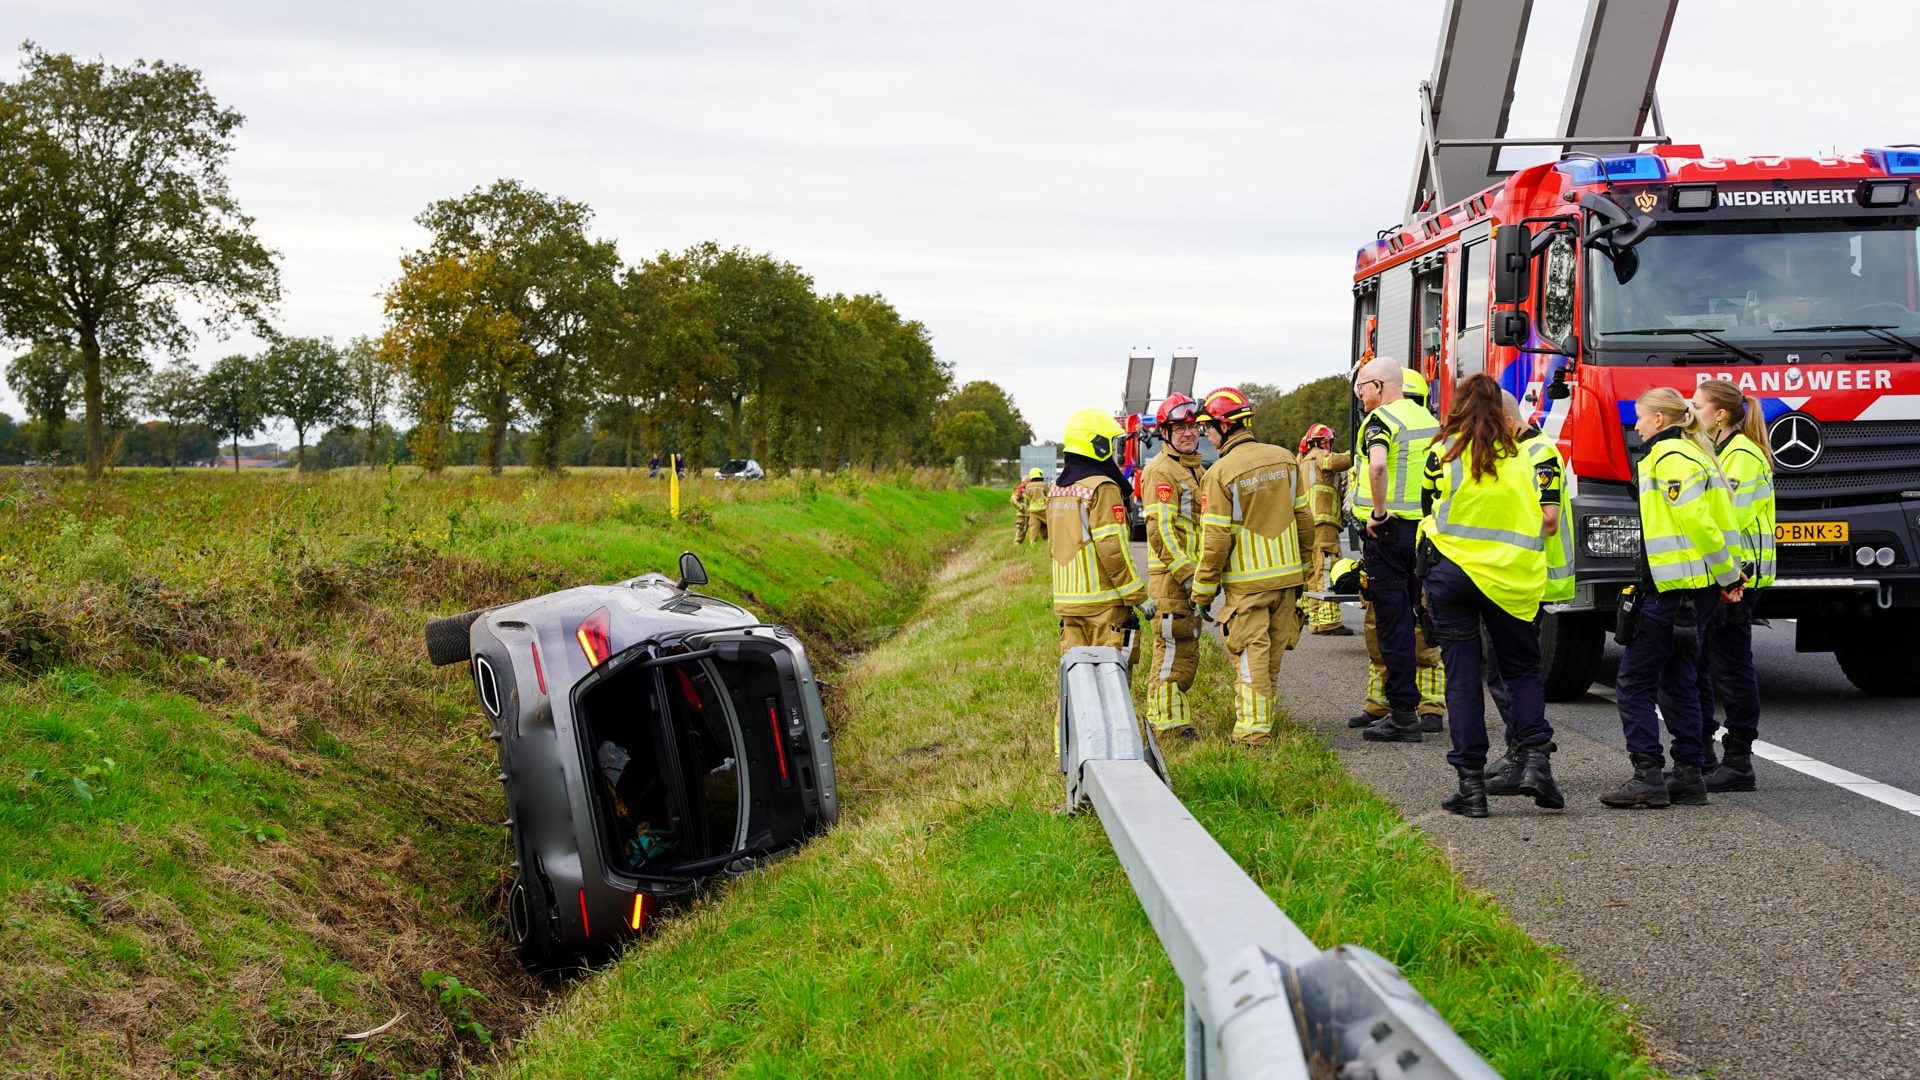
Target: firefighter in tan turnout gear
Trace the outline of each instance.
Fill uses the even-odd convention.
[[[1010,501],[1017,511],[1016,530],[1016,544],[1025,544],[1031,534],[1036,542],[1046,540],[1045,514],[1048,487],[1041,469],[1034,466],[1026,477],[1015,489]]]
[[[1147,691],[1147,719],[1157,733],[1182,738],[1196,738],[1187,696],[1197,670],[1199,621],[1189,596],[1200,553],[1203,464],[1197,450],[1199,435],[1199,405],[1186,395],[1175,393],[1164,399],[1155,416],[1163,448],[1145,467],[1141,476],[1149,552],[1148,592],[1157,609],[1152,628],[1156,653]]]
[[[1299,461],[1303,484],[1307,487],[1314,526],[1310,540],[1303,538],[1307,565],[1306,590],[1314,592],[1328,591],[1328,565],[1340,555],[1339,533],[1343,510],[1340,491],[1345,473],[1352,467],[1353,455],[1332,451],[1334,432],[1325,424],[1316,423],[1309,428],[1301,440]],[[1349,637],[1353,632],[1343,625],[1339,603],[1308,599],[1303,603],[1312,633]]]
[[[1125,490],[1117,463],[1123,431],[1112,417],[1097,409],[1082,409],[1070,417],[1064,440],[1065,464],[1047,494],[1046,529],[1051,558],[1054,609],[1060,620],[1062,652],[1077,646],[1109,646],[1126,651],[1133,607],[1150,620],[1155,609],[1130,553]]]
[[[1300,627],[1297,607],[1304,571],[1300,537],[1312,535],[1313,521],[1294,453],[1256,440],[1247,426],[1254,410],[1244,393],[1226,386],[1206,395],[1202,408],[1206,435],[1221,451],[1204,479],[1202,550],[1191,596],[1196,609],[1204,613],[1218,592],[1223,594],[1222,621],[1226,649],[1236,677],[1234,741],[1255,746],[1268,741],[1272,728],[1278,677],[1284,652],[1297,642]]]

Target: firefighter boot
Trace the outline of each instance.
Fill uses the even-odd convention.
[[[1473,818],[1484,818],[1488,816],[1487,790],[1482,770],[1463,766],[1456,766],[1459,782],[1459,792],[1441,802],[1442,808],[1452,813]]]
[[[1509,734],[1504,755],[1486,767],[1485,776],[1488,796],[1510,796],[1522,794],[1518,786],[1521,776],[1525,750],[1512,742]]]
[[[1421,712],[1418,717],[1421,731],[1429,733],[1438,733],[1445,731],[1443,714],[1434,712]]]
[[[1551,772],[1550,760],[1553,744],[1549,743],[1543,746],[1519,748],[1518,752],[1522,755],[1519,765],[1519,776],[1516,787],[1517,793],[1531,796],[1539,807],[1558,810],[1565,807],[1565,798]]]
[[[1615,790],[1600,796],[1602,803],[1613,808],[1667,808],[1671,801],[1665,777],[1661,769],[1659,756],[1652,754],[1629,754],[1635,772],[1632,778]]]
[[[1707,792],[1743,792],[1756,790],[1756,778],[1752,763],[1750,739],[1729,734],[1724,737],[1721,762],[1703,777]]]
[[[1384,716],[1364,711],[1348,719],[1347,724],[1348,728],[1365,728],[1385,718]]]
[[[1665,775],[1671,803],[1675,805],[1708,805],[1707,791],[1700,767],[1676,763]]]
[[[1402,712],[1396,709],[1392,714],[1369,725],[1362,732],[1363,739],[1370,741],[1418,743],[1423,741],[1420,721],[1412,711]]]

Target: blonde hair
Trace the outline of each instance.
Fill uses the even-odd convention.
[[[1716,449],[1702,422],[1693,409],[1690,401],[1674,389],[1667,387],[1654,387],[1642,393],[1636,401],[1636,405],[1643,409],[1671,418],[1670,425],[1679,427],[1683,435],[1701,449],[1721,480],[1723,487],[1727,484],[1724,471],[1719,462]]]
[[[1766,434],[1763,413],[1757,398],[1742,395],[1736,384],[1728,380],[1715,378],[1702,381],[1695,390],[1704,394],[1714,407],[1726,411],[1737,430],[1757,446],[1771,467],[1773,461],[1771,450]]]

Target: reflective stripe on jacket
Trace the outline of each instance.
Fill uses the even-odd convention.
[[[1530,454],[1518,446],[1513,453],[1496,453],[1494,475],[1473,477],[1470,467],[1471,447],[1450,461],[1443,460],[1456,441],[1451,440],[1429,452],[1422,485],[1433,508],[1419,528],[1449,560],[1461,568],[1487,598],[1515,617],[1529,623],[1537,616],[1546,585],[1547,571],[1540,495]]]
[[[1359,473],[1359,485],[1367,489],[1367,505],[1371,508],[1370,454],[1375,445],[1386,448],[1387,513],[1410,520],[1417,520],[1421,515],[1419,489],[1412,477],[1424,466],[1433,436],[1438,432],[1439,424],[1426,409],[1404,397],[1374,409],[1362,424],[1364,457],[1356,463]],[[1356,506],[1362,500],[1356,495]]]
[[[1574,524],[1571,516],[1564,462],[1552,440],[1535,430],[1531,436],[1524,437],[1522,443],[1533,467],[1542,505],[1555,501],[1559,509],[1558,530],[1554,536],[1545,538],[1545,549],[1547,578],[1543,603],[1567,602],[1575,596],[1574,561]]]
[[[1716,461],[1677,428],[1670,428],[1649,440],[1647,451],[1637,467],[1643,551],[1652,580],[1659,592],[1716,585],[1730,586],[1741,580],[1732,548],[1742,542],[1736,529],[1729,490]]]
[[[1775,537],[1776,503],[1771,466],[1764,452],[1743,434],[1737,432],[1719,447],[1718,457],[1729,485],[1733,519],[1742,541],[1733,556],[1742,564],[1750,567],[1754,576],[1747,584],[1753,587],[1765,587],[1774,583],[1776,575]]]
[[[1157,601],[1185,595],[1179,586],[1192,577],[1200,554],[1202,489],[1204,468],[1198,455],[1179,455],[1168,445],[1143,468],[1141,481],[1148,539],[1149,594]]]
[[[1094,615],[1118,605],[1137,606],[1146,594],[1129,549],[1124,497],[1119,485],[1108,476],[1088,476],[1069,485],[1054,485],[1048,490],[1047,513],[1048,546],[1052,557],[1053,602],[1056,615]]]
[[[1301,533],[1311,534],[1313,523],[1295,456],[1283,448],[1256,441],[1250,432],[1240,431],[1222,447],[1219,461],[1205,474],[1202,525],[1202,550],[1192,589],[1196,603],[1204,603],[1224,587],[1230,598],[1298,585],[1305,577],[1300,545]]]

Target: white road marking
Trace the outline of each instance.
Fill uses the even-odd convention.
[[[1920,796],[1913,793],[1830,764],[1786,748],[1756,739],[1752,745],[1752,753],[1764,759],[1821,780],[1915,816],[1920,816]],[[1596,696],[1618,702],[1613,688],[1596,687],[1591,692]],[[1715,740],[1723,739],[1726,731],[1724,727],[1716,730]],[[1661,715],[1656,705],[1656,716]]]

